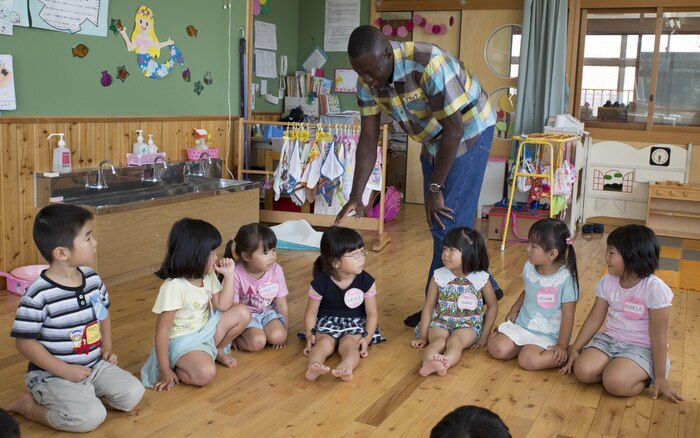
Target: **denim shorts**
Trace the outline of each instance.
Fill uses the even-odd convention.
[[[608,356],[611,360],[617,358],[625,358],[633,361],[645,371],[649,377],[649,386],[653,386],[653,381],[654,377],[652,353],[651,348],[647,348],[616,339],[604,333],[598,333],[593,338],[584,348],[585,349],[593,347],[599,350]],[[667,376],[670,368],[670,362],[667,357],[666,368],[666,374]]]
[[[251,320],[246,328],[254,328],[263,329],[265,325],[266,325],[276,319],[279,319],[282,324],[285,325],[286,321],[285,317],[273,308],[264,311],[260,313],[255,313],[251,312]]]

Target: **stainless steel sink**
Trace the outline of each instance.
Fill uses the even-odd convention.
[[[156,183],[149,183],[131,182],[120,185],[110,186],[109,191],[86,191],[81,194],[70,197],[64,197],[64,202],[68,203],[94,207],[104,207],[146,202],[156,200],[202,193],[215,194],[221,190],[234,191],[238,188],[255,184],[248,181],[244,181],[225,179],[191,178],[185,181],[164,181]]]

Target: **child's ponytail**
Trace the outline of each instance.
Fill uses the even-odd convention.
[[[313,265],[312,274],[313,277],[315,277],[319,274],[323,272],[324,272],[324,263],[323,256],[319,255],[315,261]]]
[[[230,238],[225,247],[225,249],[223,257],[226,258],[234,258],[233,248],[234,240]]]
[[[569,237],[566,238],[567,249],[566,250],[566,268],[570,271],[573,281],[575,285],[575,290],[578,297],[579,292],[579,282],[577,268],[576,258],[576,254],[570,233],[569,232]]]

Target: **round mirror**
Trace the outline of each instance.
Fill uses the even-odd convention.
[[[514,114],[516,105],[517,89],[512,87],[504,87],[494,90],[489,96],[489,100],[493,109],[496,112],[497,120],[494,131],[494,138],[507,140],[511,138],[513,134],[514,120]]]
[[[516,24],[509,24],[498,28],[492,32],[487,41],[484,54],[486,62],[491,71],[499,77],[508,78],[514,78],[518,76],[519,59],[521,40],[521,26]]]

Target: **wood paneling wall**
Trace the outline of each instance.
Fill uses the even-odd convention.
[[[52,150],[56,147],[56,137],[49,143],[46,137],[51,133],[64,132],[67,146],[71,151],[73,169],[96,167],[102,159],[109,159],[115,164],[126,165],[126,154],[130,152],[137,136],[135,129],[142,129],[147,142],[149,132],[154,135],[154,141],[161,152],[165,152],[169,161],[184,161],[186,157],[185,149],[194,145],[194,140],[191,133],[194,128],[206,129],[211,135],[211,145],[219,149],[220,158],[226,157],[225,165],[235,176],[237,159],[233,141],[237,139],[238,115],[229,120],[224,116],[197,116],[193,117],[162,117],[38,118],[1,118],[0,126],[0,229],[2,236],[0,243],[0,271],[8,272],[17,267],[45,262],[37,259],[32,236],[32,228],[35,215],[34,198],[34,172],[51,171]],[[4,278],[0,277],[0,289],[5,287]],[[225,170],[223,177],[232,178]]]

